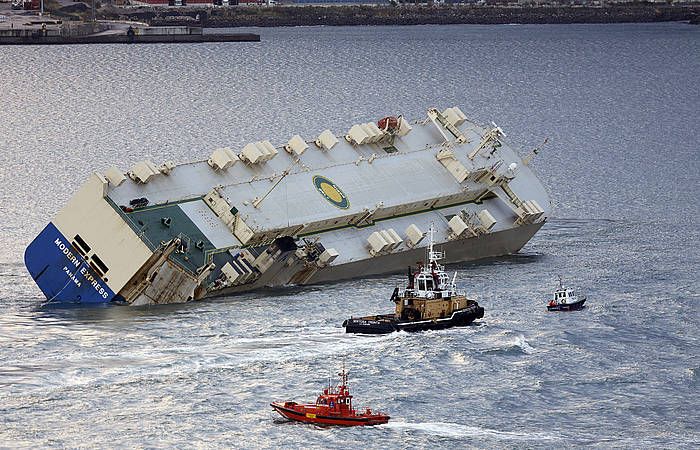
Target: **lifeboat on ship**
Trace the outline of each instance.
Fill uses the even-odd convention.
[[[374,425],[385,424],[391,417],[381,412],[372,411],[369,407],[359,411],[353,407],[353,397],[350,393],[347,383],[348,375],[344,368],[340,374],[340,383],[334,387],[329,384],[318,397],[314,404],[300,404],[293,401],[274,402],[270,404],[274,410],[282,416],[290,420],[321,425],[352,426]]]

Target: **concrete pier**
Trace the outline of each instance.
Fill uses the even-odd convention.
[[[260,42],[260,35],[251,33],[203,34],[156,34],[142,35],[110,34],[100,34],[80,36],[45,35],[40,32],[23,33],[18,30],[13,30],[12,34],[0,31],[0,45],[57,45],[80,44],[135,44],[158,43],[193,43],[216,42]]]
[[[79,44],[135,44],[158,43],[194,43],[217,42],[260,42],[260,35],[252,33],[204,33],[202,27],[186,26],[150,26],[144,23],[126,21],[64,22],[60,19],[29,13],[3,15],[0,18],[0,45],[56,45]]]

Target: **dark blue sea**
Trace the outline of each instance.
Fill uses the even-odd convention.
[[[0,47],[0,448],[570,448],[698,448],[700,444],[700,186],[700,28],[681,23],[609,25],[447,26],[261,29],[262,43]],[[496,122],[523,156],[548,137],[549,141],[532,165],[552,196],[554,211],[544,228],[517,255],[451,267],[464,289],[487,309],[475,327],[376,337],[345,335],[340,323],[350,316],[391,310],[390,294],[402,274],[249,294],[169,307],[60,308],[47,305],[23,267],[23,250],[91,172],[115,165],[124,170],[140,159],[185,161],[204,158],[217,146],[237,147],[263,138],[279,144],[297,133],[308,136],[397,113],[420,119],[428,107],[457,106],[481,123]],[[345,361],[357,405],[373,406],[392,415],[390,424],[367,429],[321,428],[284,422],[271,413],[270,400],[311,400]],[[545,303],[559,276],[588,293],[588,308],[575,313],[547,313]]]

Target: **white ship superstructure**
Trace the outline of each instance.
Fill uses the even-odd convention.
[[[410,123],[400,116],[354,125],[346,132],[336,133],[326,130],[314,136],[294,136],[281,146],[262,139],[238,149],[222,148],[214,150],[206,159],[182,164],[138,162],[126,174],[116,168],[93,174],[28,248],[24,263],[48,299],[55,301],[103,302],[117,300],[135,305],[179,302],[263,287],[313,283],[398,271],[422,258],[427,244],[423,238],[431,223],[435,224],[435,243],[448,243],[448,263],[516,253],[544,223],[550,207],[548,195],[527,164],[504,142],[504,133],[496,126],[483,127],[468,119],[457,106],[441,111],[429,109],[426,118]]]

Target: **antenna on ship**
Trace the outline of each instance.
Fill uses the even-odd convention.
[[[427,248],[426,247],[426,252],[425,265],[429,267],[430,263],[431,259],[430,259],[433,249],[433,229],[432,222],[427,232],[427,234],[429,238],[429,244]]]
[[[261,198],[256,197],[252,203],[255,208],[259,208],[259,207],[262,202],[283,180],[291,172],[294,167],[300,160],[297,157],[287,169],[283,171],[280,177],[270,188]]]
[[[535,148],[524,158],[523,159],[523,165],[528,166],[534,158],[540,151],[548,142],[548,138],[545,138],[543,142],[539,146]]]
[[[429,239],[429,244],[427,253],[427,266],[431,266],[438,261],[443,258],[443,253],[438,251],[434,251],[434,235],[435,231],[432,222],[428,231]]]
[[[345,361],[343,361],[342,366],[342,370],[340,374],[339,374],[341,377],[341,382],[343,386],[347,386],[347,375],[345,367]]]

